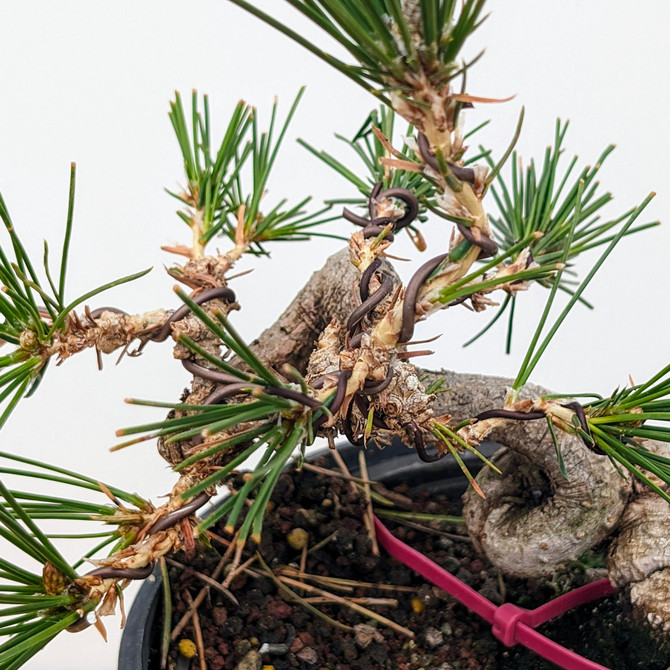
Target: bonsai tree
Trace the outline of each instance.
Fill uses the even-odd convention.
[[[529,382],[542,356],[563,355],[551,349],[554,336],[572,310],[585,308],[588,283],[623,239],[653,225],[640,216],[652,196],[613,216],[601,213],[612,197],[596,181],[610,146],[590,165],[561,158],[568,123],[556,121],[553,142],[540,162],[523,163],[514,148],[525,118],[522,109],[506,150],[498,154],[477,142],[483,123],[468,127],[469,110],[501,102],[470,91],[466,77],[479,58],[464,58],[465,45],[484,19],[484,0],[432,3],[386,0],[364,3],[292,0],[289,4],[339,44],[345,55],[338,57],[251,2],[231,1],[285,34],[372,95],[357,133],[342,138],[350,157],[340,159],[306,139],[302,146],[348,182],[348,191],[320,208],[307,195],[295,203],[267,193],[287,130],[304,95],[270,108],[269,120],[242,101],[234,107],[219,136],[212,129],[208,97],[174,95],[169,113],[185,172],[179,188],[172,189],[185,235],[163,247],[176,258],[168,267],[176,293],[136,314],[100,305],[99,294],[122,283],[141,282],[146,271],[133,273],[71,297],[66,290],[73,228],[76,169],[72,165],[66,223],[61,242],[51,241],[40,258],[28,253],[6,200],[0,198],[0,216],[7,231],[0,255],[0,339],[0,426],[8,424],[18,403],[39,403],[39,382],[57,365],[90,348],[98,354],[137,354],[160,346],[173,348],[174,369],[191,377],[181,397],[129,401],[155,408],[140,425],[120,429],[115,451],[152,439],[175,476],[165,502],[153,500],[154,492],[128,492],[121,482],[102,481],[49,461],[29,458],[3,440],[0,469],[0,534],[12,550],[1,554],[0,669],[18,668],[63,630],[105,629],[100,618],[118,611],[126,585],[147,577],[164,558],[180,550],[197,551],[212,524],[225,517],[240,562],[245,545],[259,542],[264,512],[276,481],[289,461],[321,437],[334,449],[339,438],[374,449],[399,436],[422,460],[457,459],[489,438],[508,450],[472,478],[464,512],[475,547],[508,574],[530,576],[550,572],[612,536],[608,567],[612,582],[628,588],[635,609],[659,631],[670,627],[670,571],[666,545],[670,474],[668,435],[670,367],[660,360],[658,372],[605,395],[601,389],[542,389]],[[481,314],[481,333],[503,318],[512,332],[515,308],[532,286],[547,296],[522,362],[513,379],[500,379],[418,367],[426,348],[415,332],[417,322],[441,320],[432,335],[448,327],[438,312],[468,309]],[[318,270],[281,315],[252,341],[246,341],[235,326],[236,310],[256,308],[234,285],[244,258],[268,256],[276,242],[301,242],[320,235],[338,238],[341,248]],[[441,229],[440,243],[401,280],[393,267],[395,240],[407,232],[421,254],[430,227]],[[97,537],[83,558],[73,563],[64,556],[49,522],[63,519],[103,529],[68,529],[67,537]],[[214,512],[204,506],[243,465],[252,469]],[[594,262],[582,268],[583,254],[595,250]]]

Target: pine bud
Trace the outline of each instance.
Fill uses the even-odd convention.
[[[42,577],[45,590],[48,595],[57,595],[62,593],[66,589],[67,581],[65,575],[55,566],[50,562],[46,562],[43,569]]]

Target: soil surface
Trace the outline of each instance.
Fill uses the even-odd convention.
[[[387,586],[353,586],[348,591],[311,579],[304,582],[344,598],[392,598],[390,605],[364,605],[414,634],[412,638],[344,605],[315,599],[310,604],[342,625],[341,629],[310,613],[304,605],[294,601],[271,579],[242,572],[229,587],[239,606],[213,587],[197,612],[204,639],[206,667],[210,670],[357,669],[385,668],[399,670],[547,670],[557,667],[522,647],[506,648],[492,636],[490,625],[382,551],[375,557],[363,519],[365,500],[346,481],[305,470],[282,474],[267,513],[260,552],[265,562],[277,575],[281,566],[299,568],[303,559],[306,573]],[[531,609],[570,589],[603,576],[599,552],[586,556],[567,574],[556,574],[552,580],[538,581],[502,578],[486,560],[474,554],[463,525],[415,519],[413,526],[382,519],[397,537],[419,550],[495,603],[510,602]],[[624,597],[612,596],[582,607],[537,629],[553,640],[611,669],[666,670],[670,665],[670,643],[660,646],[642,631],[630,625]],[[210,575],[224,549],[213,543],[212,549],[191,559],[188,570],[170,569],[173,591],[173,622],[177,622],[204,585],[194,572]],[[460,500],[399,487],[394,492],[411,497],[411,510],[416,513],[460,515]],[[170,666],[178,670],[201,670],[200,658],[185,658],[175,643],[169,655]],[[177,640],[197,641],[194,627],[189,623]],[[291,585],[291,589],[305,599],[320,597]],[[263,573],[257,560],[250,568],[255,573]],[[293,548],[306,540],[308,551]],[[183,554],[174,558],[182,563],[190,562]],[[224,536],[222,527],[214,532]]]

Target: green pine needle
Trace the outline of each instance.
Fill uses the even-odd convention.
[[[547,396],[546,399],[579,398],[590,401],[582,402],[590,433],[590,437],[581,427],[572,431],[584,438],[594,440],[596,445],[618,464],[622,465],[638,478],[670,502],[668,494],[651,481],[645,472],[653,474],[666,484],[670,486],[670,458],[658,454],[646,447],[644,442],[650,440],[670,444],[670,364],[643,383],[617,389],[609,396],[603,397],[595,393]]]
[[[177,212],[182,220],[199,234],[199,242],[203,247],[217,235],[224,235],[237,244],[239,240],[238,224],[241,215],[244,240],[248,253],[266,255],[263,244],[270,241],[299,241],[322,235],[317,229],[336,218],[327,216],[328,207],[309,213],[306,207],[312,199],[308,197],[295,205],[287,206],[285,199],[267,211],[261,211],[261,202],[266,194],[268,181],[287,131],[304,91],[300,89],[275,140],[278,106],[276,100],[272,108],[270,124],[267,131],[261,131],[256,111],[241,101],[236,105],[218,149],[212,146],[208,97],[204,96],[201,111],[196,91],[192,96],[190,123],[186,116],[180,94],[176,93],[169,115],[181,151],[187,183],[186,192],[180,193],[167,192],[187,206]]]
[[[81,559],[72,566],[55,545],[56,540],[93,539],[98,542],[84,557],[89,558],[98,555],[115,540],[123,546],[130,543],[135,534],[128,525],[132,520],[141,521],[140,513],[152,511],[150,505],[137,496],[111,486],[105,486],[86,476],[20,456],[0,452],[0,476],[23,479],[24,483],[36,482],[38,491],[44,489],[44,481],[66,487],[64,496],[32,491],[12,490],[0,479],[0,538],[40,567],[37,574],[15,563],[13,559],[0,556],[0,669],[17,668],[31,657],[55,636],[98,605],[98,601],[86,599],[78,590],[70,588],[72,581],[78,578],[77,568],[84,563]],[[80,521],[102,524],[102,530],[61,533],[50,533],[42,527],[40,520],[67,520],[70,529]],[[48,562],[63,576],[60,594],[51,582],[45,585],[41,572]],[[100,501],[90,502],[79,498],[82,488],[95,491]],[[132,504],[140,503],[135,509],[127,509],[119,500]],[[3,461],[9,461],[18,467],[5,467]],[[107,492],[115,497],[111,505]]]
[[[180,288],[176,287],[175,291],[180,298],[214,335],[218,337],[222,343],[243,360],[263,382],[272,385],[279,385],[278,379],[258,358],[242,339],[224,315],[217,315],[217,322],[199,305],[194,301]],[[248,381],[255,381],[254,377],[246,376]],[[237,377],[245,373],[238,372]],[[184,341],[193,342],[185,339]]]
[[[67,485],[90,490],[98,493],[102,491],[100,481],[75,472],[70,470],[18,455],[0,451],[0,475],[7,474],[30,478],[62,483]],[[106,489],[119,499],[140,509],[149,508],[149,502],[134,493],[130,493],[116,487],[103,483]],[[2,464],[3,460],[29,467],[21,467],[9,468]],[[74,494],[70,493],[70,497],[74,497]]]
[[[472,63],[464,65],[460,60],[463,47],[471,34],[481,25],[484,0],[466,0],[462,3],[445,0],[420,1],[410,8],[404,7],[400,0],[377,0],[361,3],[344,0],[287,0],[287,2],[340,44],[349,54],[353,62],[337,59],[317,44],[311,43],[289,27],[245,0],[231,1],[301,45],[386,103],[389,89],[397,94],[409,91],[408,80],[420,74],[424,74],[435,88],[440,89],[462,73]]]
[[[563,257],[567,235],[573,235],[564,261],[568,267],[559,277],[551,276],[537,280],[539,285],[551,290],[557,280],[559,290],[573,296],[575,292],[570,286],[575,282],[567,277],[575,274],[572,268],[576,259],[589,250],[609,244],[617,237],[616,231],[638,210],[632,209],[616,218],[603,221],[601,211],[612,199],[611,193],[600,193],[597,177],[603,162],[614,148],[613,144],[605,149],[592,167],[584,167],[579,174],[573,174],[579,158],[575,155],[564,170],[562,164],[563,144],[569,124],[558,119],[556,123],[553,146],[546,149],[541,169],[532,160],[524,172],[517,154],[513,151],[508,177],[499,172],[514,143],[496,166],[490,157],[486,157],[492,171],[487,180],[499,213],[489,217],[501,249],[510,248],[518,239],[538,230],[543,234],[530,245],[534,261],[540,265],[554,263]],[[470,344],[486,332],[508,307],[514,307],[515,301],[506,300],[489,324],[465,344]],[[656,226],[658,221],[627,228],[625,236]],[[589,308],[593,306],[580,294],[577,300]],[[510,314],[507,353],[511,339],[512,312]],[[581,202],[577,196],[583,182]]]
[[[67,217],[57,286],[50,269],[48,244],[44,242],[43,266],[46,283],[41,281],[11,219],[6,203],[0,193],[0,217],[9,236],[11,252],[0,243],[0,283],[3,287],[0,298],[0,344],[9,343],[17,347],[10,353],[0,357],[0,429],[20,400],[33,394],[44,376],[49,360],[47,351],[57,332],[66,330],[68,317],[78,305],[105,290],[143,276],[148,270],[109,283],[86,293],[69,304],[65,303],[65,287],[73,219],[76,169],[73,163],[71,167]]]
[[[510,247],[519,239],[537,231],[543,234],[530,247],[535,261],[541,264],[555,262],[562,257],[566,238],[574,228],[566,259],[570,263],[587,250],[609,243],[614,238],[616,229],[637,210],[633,209],[614,219],[602,223],[600,210],[613,199],[611,193],[600,193],[596,179],[604,161],[614,148],[613,144],[605,149],[592,167],[584,167],[568,186],[569,181],[578,160],[575,156],[561,175],[562,148],[569,122],[562,123],[559,118],[556,123],[554,144],[546,150],[541,169],[537,168],[533,160],[524,172],[516,152],[512,153],[510,180],[498,173],[490,189],[500,213],[490,216],[491,224],[497,232],[501,248]],[[649,223],[639,227],[628,229],[626,235],[658,224]],[[489,159],[489,164],[496,174],[498,167]],[[547,282],[549,288],[553,282]]]
[[[525,384],[547,348],[553,337],[592,279],[615,247],[626,234],[636,219],[654,196],[653,192],[634,210],[603,252],[579,286],[574,292],[567,304],[548,331],[542,342],[538,344],[539,338],[542,331],[555,295],[555,289],[551,292],[544,312],[517,376],[513,384],[514,391],[518,392]],[[581,195],[583,186],[578,185],[578,197],[575,207],[575,215],[571,229],[572,231],[581,211]],[[572,240],[572,233],[569,233],[563,253],[565,258],[569,252],[570,245]],[[554,283],[554,289],[560,282],[560,276]]]
[[[359,204],[365,207],[375,183],[381,182],[383,189],[400,187],[410,190],[419,198],[433,200],[436,191],[435,186],[418,173],[398,169],[385,167],[381,161],[392,156],[374,132],[375,127],[394,147],[399,146],[397,158],[410,162],[416,162],[409,147],[396,133],[396,115],[394,111],[385,107],[381,107],[369,113],[361,127],[351,140],[340,135],[334,135],[357,155],[363,165],[362,169],[352,170],[342,162],[327,152],[318,150],[304,140],[297,140],[301,145],[356,187],[362,197],[356,200],[344,199],[328,200],[333,204]],[[402,133],[402,137],[410,137],[414,129],[410,124]],[[421,206],[419,220],[425,221],[425,206]],[[367,173],[367,179],[360,177],[362,173]]]
[[[73,596],[68,596],[70,608],[64,608],[65,602],[61,603],[60,609],[53,609],[54,598],[63,598],[58,596],[54,597],[44,596],[38,600],[26,611],[30,612],[15,629],[9,628],[9,638],[4,644],[0,645],[0,670],[16,670],[29,660],[56,636],[95,608],[98,604],[93,601],[78,603],[80,612],[71,611],[75,604]],[[26,608],[18,607],[0,609],[0,618],[14,608],[14,612]]]
[[[200,110],[197,94],[194,90],[191,105],[191,119],[187,120],[180,94],[176,91],[174,102],[170,103],[169,116],[181,151],[187,182],[188,192],[183,194],[171,194],[189,206],[189,211],[180,214],[188,224],[196,214],[200,217],[203,238],[210,238],[225,205],[227,189],[249,154],[248,133],[251,122],[251,109],[242,101],[238,102],[234,109],[223,137],[217,149],[213,147],[211,139],[208,96],[203,97],[203,111]]]

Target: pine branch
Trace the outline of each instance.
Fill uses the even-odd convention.
[[[303,93],[302,88],[295,99],[283,124],[277,129],[277,101],[273,104],[268,131],[261,130],[256,110],[239,101],[229,121],[227,129],[215,155],[211,137],[208,98],[203,96],[203,112],[199,107],[197,93],[193,93],[190,125],[187,121],[180,95],[176,93],[169,115],[180,147],[187,181],[186,191],[182,193],[167,192],[187,206],[177,214],[192,230],[193,246],[188,255],[196,258],[204,255],[206,245],[216,236],[227,236],[236,246],[229,255],[233,262],[243,253],[267,255],[263,245],[268,242],[306,240],[313,236],[325,235],[316,229],[336,218],[327,216],[330,207],[311,212],[306,209],[312,198],[308,197],[289,207],[285,198],[268,210],[263,211],[261,206],[272,170],[276,162],[280,148]],[[250,186],[245,185],[250,178]]]
[[[0,558],[0,636],[6,640],[0,645],[0,668],[6,669],[19,667],[59,633],[80,620],[99,605],[104,594],[87,591],[76,569],[83,561],[71,565],[54,543],[56,539],[103,539],[85,555],[91,559],[114,541],[120,547],[129,544],[146,523],[145,514],[150,514],[154,508],[134,495],[99,483],[73,472],[6,453],[0,453],[0,459],[24,465],[20,467],[0,466],[0,475],[22,478],[27,485],[31,481],[56,483],[66,487],[67,494],[60,496],[25,491],[11,490],[0,479],[0,537],[10,544],[28,560],[41,568],[39,574],[26,569],[12,559]],[[81,531],[64,534],[49,534],[36,520],[63,520],[103,524],[100,532]],[[79,498],[82,488],[96,490],[108,504],[94,503]],[[119,499],[141,503],[141,507],[129,509]]]
[[[10,238],[13,260],[8,249],[0,245],[0,284],[4,289],[0,294],[0,318],[5,318],[0,323],[0,345],[7,343],[15,345],[15,349],[8,354],[0,356],[0,428],[4,425],[12,411],[21,399],[34,393],[42,379],[51,357],[56,351],[53,346],[57,338],[66,334],[71,325],[69,318],[74,308],[90,298],[110,288],[143,276],[148,270],[113,281],[90,291],[68,304],[65,299],[65,288],[74,209],[75,167],[73,163],[71,167],[67,217],[57,286],[52,276],[49,265],[48,247],[45,241],[43,262],[46,284],[40,280],[34,265],[17,233],[4,200],[0,194],[0,217]]]
[[[310,43],[290,28],[245,0],[230,0],[308,49],[317,56],[384,101],[388,101],[388,93],[400,94],[412,90],[411,82],[420,75],[427,77],[433,87],[440,90],[467,68],[459,60],[465,43],[471,34],[481,25],[484,0],[468,0],[462,4],[447,0],[407,3],[404,7],[399,0],[378,0],[368,3],[353,3],[342,0],[287,0],[294,8],[305,16],[348,51],[355,63],[347,62],[334,57],[319,45]]]
[[[670,444],[670,366],[666,366],[646,382],[615,390],[609,397],[599,397],[583,404],[583,409],[587,423],[586,427],[574,414],[572,430],[594,448],[599,449],[611,459],[620,464],[670,503],[670,494],[658,484],[658,480],[670,487],[670,459],[645,447],[647,440]],[[597,394],[574,394],[573,398],[586,398]]]

